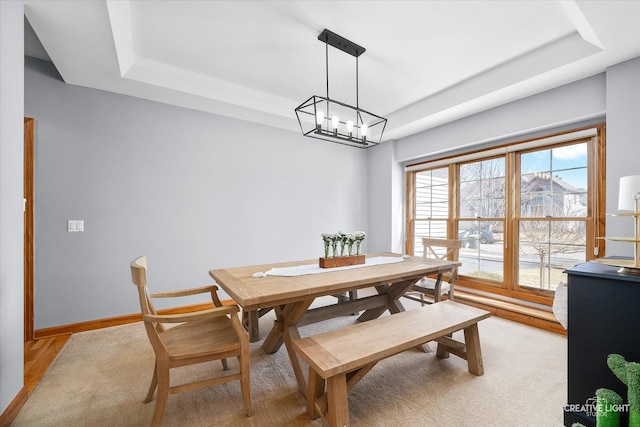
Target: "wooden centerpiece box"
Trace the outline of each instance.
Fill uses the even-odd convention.
[[[366,263],[365,262],[365,255],[354,255],[350,256],[328,257],[319,257],[319,266],[322,268],[330,268],[346,266],[362,264]]]

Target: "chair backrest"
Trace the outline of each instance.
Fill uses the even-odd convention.
[[[142,315],[156,315],[157,313],[147,293],[147,265],[146,256],[141,256],[132,261],[130,265],[132,281],[138,288],[139,299]],[[155,350],[157,346],[163,347],[160,339],[158,333],[165,330],[164,325],[158,322],[152,322],[144,321],[146,331]]]
[[[459,259],[459,250],[461,246],[461,240],[455,239],[422,238],[423,250],[423,257],[427,258],[446,259],[457,262]],[[457,276],[457,267],[451,271],[448,282],[453,282]]]
[[[142,256],[137,258],[131,262],[131,270],[132,280],[135,285],[139,287],[141,286],[144,287],[146,286],[146,271],[147,267],[146,256]]]

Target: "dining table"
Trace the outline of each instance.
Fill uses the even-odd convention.
[[[390,253],[373,253],[366,255],[364,264],[344,267],[320,268],[317,259],[253,265],[229,268],[211,269],[209,273],[219,286],[245,311],[273,308],[276,316],[273,326],[261,345],[266,353],[275,353],[285,345],[300,392],[305,396],[307,391],[307,380],[291,341],[301,337],[299,327],[337,317],[362,312],[356,321],[368,321],[379,317],[388,310],[392,315],[405,310],[399,298],[424,276],[436,276],[436,286],[440,286],[442,275],[460,265],[458,261],[443,260]],[[310,309],[313,302],[320,297],[340,294],[365,288],[374,288],[376,292],[364,297]]]

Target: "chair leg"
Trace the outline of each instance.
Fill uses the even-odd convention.
[[[223,370],[225,371],[229,370],[228,366],[227,359],[221,359],[222,367],[223,365]]]
[[[308,377],[307,404],[307,414],[311,420],[317,419],[321,415],[326,415],[324,414],[320,414],[316,409],[316,401],[324,394],[325,388],[325,380],[313,370],[314,369],[310,367]]]
[[[246,411],[247,417],[253,416],[252,409],[250,386],[250,371],[248,350],[243,352],[242,356],[239,358],[241,374],[241,390]]]
[[[157,369],[158,391],[156,399],[156,405],[153,417],[152,424],[153,427],[160,427],[169,393],[169,368],[167,363],[157,363]]]
[[[148,403],[152,400],[156,387],[158,383],[157,372],[157,361],[154,365],[154,370],[152,379],[148,393],[144,401],[144,403]]]

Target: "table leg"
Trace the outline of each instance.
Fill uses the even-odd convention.
[[[298,329],[295,325],[287,328],[283,335],[284,342],[290,359],[293,371],[297,381],[300,392],[306,397],[307,390],[307,381],[305,378],[298,356],[293,347],[292,341],[301,337]]]
[[[260,340],[259,332],[259,317],[258,310],[252,310],[250,311],[243,311],[243,323],[249,334],[249,342],[255,342]]]
[[[297,325],[312,303],[315,298],[296,302],[278,307],[275,307],[276,317],[278,318],[274,322],[274,326],[265,340],[262,346],[267,353],[275,353],[284,343],[288,353],[299,388],[302,394],[306,396],[307,388],[307,382],[302,371],[298,357],[292,345],[292,340],[300,337]]]
[[[387,300],[386,305],[366,310],[358,319],[358,321],[368,321],[379,317],[388,309],[392,315],[406,310],[398,299],[420,279],[414,280],[411,280],[396,282],[390,285],[386,284],[376,286],[376,289],[379,294],[387,294]]]
[[[357,292],[357,290],[351,290],[353,291],[349,291],[349,301],[354,301],[358,299]],[[360,313],[356,311],[357,312],[352,313],[352,315],[357,315]]]
[[[400,299],[418,280],[408,280],[410,281],[399,282],[395,283],[390,286],[388,290],[389,302],[389,310],[391,314],[395,314],[406,311],[403,305],[401,304]]]
[[[283,321],[282,308],[278,306],[273,308],[276,314],[276,320],[275,320],[272,328],[262,344],[262,348],[269,354],[277,352],[283,343],[282,336],[283,332]]]
[[[266,338],[262,346],[265,351],[270,354],[279,350],[283,343],[285,343],[284,338],[288,327],[297,325],[302,317],[306,312],[313,301],[313,297],[312,299],[274,307],[276,318],[274,325]]]

